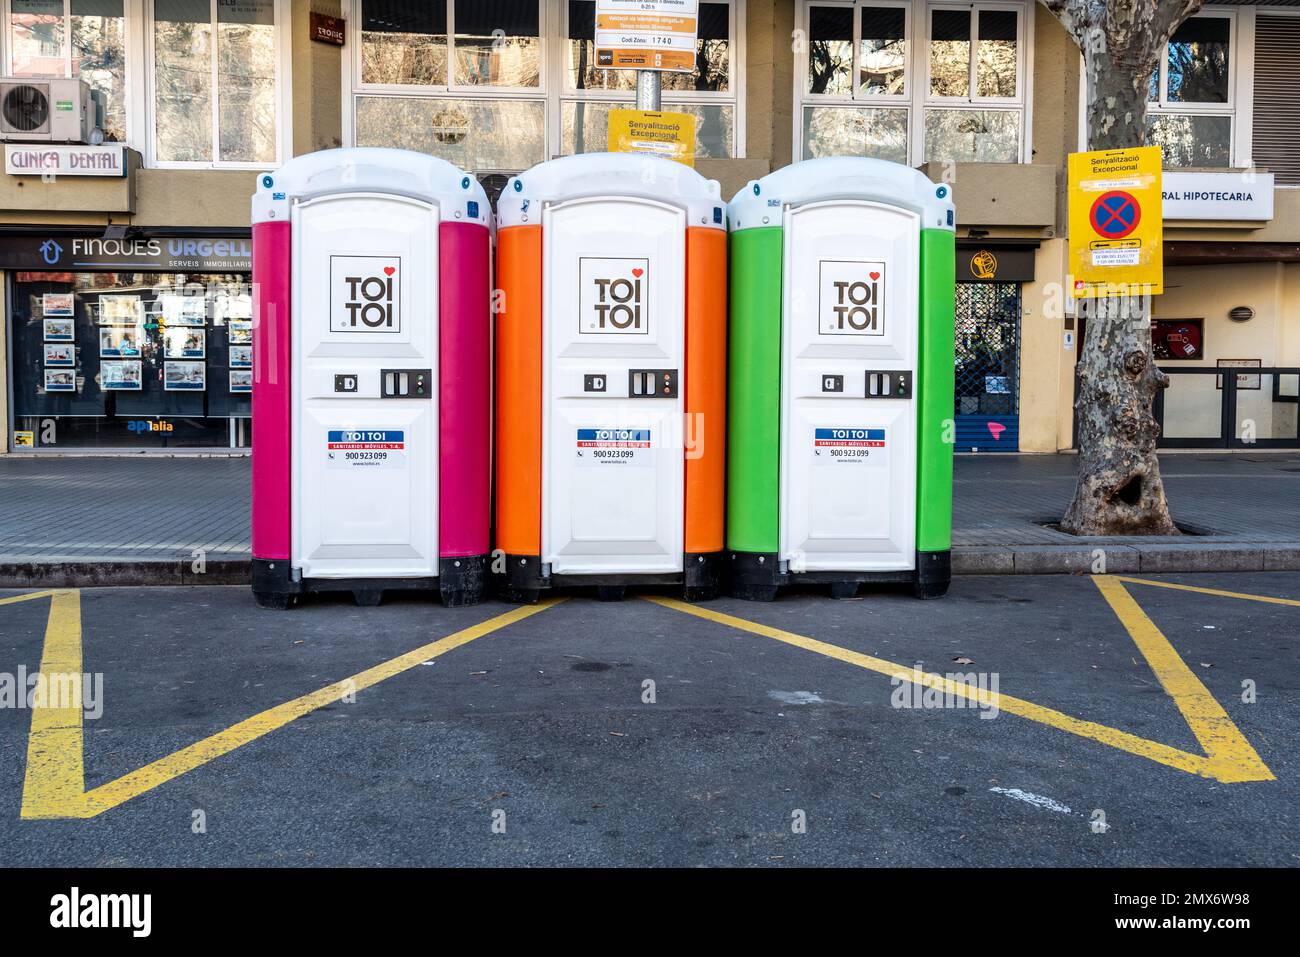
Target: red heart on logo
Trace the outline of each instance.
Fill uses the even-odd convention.
[[[635,268],[631,271],[635,278],[640,278],[643,274],[643,269],[639,268]]]
[[[395,273],[395,267],[384,267],[383,271],[386,275],[391,276]]]
[[[879,272],[870,272],[869,275],[872,280],[877,280],[881,277]]]

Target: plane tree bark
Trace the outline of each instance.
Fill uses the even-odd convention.
[[[1156,452],[1160,429],[1152,410],[1158,390],[1168,387],[1168,377],[1157,368],[1152,351],[1149,296],[1119,296],[1079,300],[1079,315],[1087,321],[1078,369],[1079,387],[1075,407],[1079,452],[1076,492],[1060,524],[1064,531],[1080,535],[1158,535],[1179,534],[1170,516]],[[1086,73],[1088,149],[1101,150],[1145,146],[1148,85],[1168,41],[1183,21],[1200,9],[1205,0],[1039,0],[1070,34],[1082,53]]]

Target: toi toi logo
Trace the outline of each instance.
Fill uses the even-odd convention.
[[[582,324],[580,331],[584,333],[597,333],[640,334],[648,332],[647,316],[643,315],[648,278],[648,264],[646,259],[595,259],[584,258],[581,263],[582,283]]]
[[[838,261],[823,261],[820,266],[821,333],[835,335],[859,335],[884,336],[884,294],[885,266],[884,262]]]
[[[598,326],[603,329],[608,325],[618,329],[641,328],[641,298],[643,269],[633,269],[633,278],[596,279],[598,299],[595,308],[599,317]]]
[[[367,327],[391,327],[393,323],[393,277],[395,268],[385,267],[383,276],[349,277],[345,280],[349,286],[349,294],[345,306],[350,318],[349,325],[356,328],[358,318]]]
[[[838,330],[843,330],[847,327],[859,331],[876,329],[878,325],[878,288],[879,272],[871,272],[869,281],[859,281],[849,282],[839,281],[832,283],[837,293],[837,302],[832,308]]]
[[[400,260],[396,257],[335,256],[332,262],[332,294],[331,327],[335,332],[400,332],[399,302],[400,298]]]

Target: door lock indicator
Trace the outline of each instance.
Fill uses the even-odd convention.
[[[867,370],[866,375],[865,398],[895,399],[912,397],[912,373],[908,371],[891,370],[887,371],[879,371]]]
[[[358,390],[358,377],[354,374],[335,374],[334,379],[334,393],[356,393]]]
[[[629,371],[629,387],[628,392],[630,398],[674,398],[678,397],[677,370],[653,369],[635,369]]]
[[[821,390],[825,393],[842,393],[844,390],[844,377],[841,373],[836,375],[824,375],[821,377],[822,383]]]
[[[386,369],[381,371],[381,398],[432,398],[431,384],[432,380],[431,369]]]
[[[603,393],[607,391],[607,376],[603,374],[584,374],[584,392],[590,392]]]

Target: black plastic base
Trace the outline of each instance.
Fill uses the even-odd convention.
[[[659,574],[555,574],[543,576],[540,555],[505,554],[503,571],[494,574],[497,596],[505,601],[516,604],[531,604],[538,601],[542,592],[557,588],[582,587],[596,587],[598,600],[615,601],[623,599],[627,586],[681,585],[684,599],[690,602],[710,601],[718,596],[722,567],[722,553],[688,553],[683,556],[684,572]]]
[[[447,607],[460,607],[478,604],[483,600],[487,582],[489,555],[448,557],[440,559],[438,585],[443,605]]]
[[[482,600],[486,583],[488,555],[440,559],[439,577],[379,579],[307,579],[294,577],[290,561],[282,559],[253,559],[251,563],[251,584],[258,607],[282,611],[296,605],[304,594],[327,592],[351,592],[357,605],[365,607],[381,605],[385,592],[397,590],[415,590],[438,591],[444,605],[451,607],[476,604]]]
[[[781,572],[777,553],[734,552],[729,552],[728,568],[729,572],[728,592],[731,596],[750,601],[773,601],[782,587],[798,584],[828,585],[832,598],[848,599],[856,596],[862,584],[911,584],[917,598],[937,598],[946,593],[951,579],[950,552],[917,552],[915,570],[875,572],[845,572],[821,571],[798,573]]]
[[[920,599],[930,599],[942,597],[947,593],[951,582],[951,552],[947,550],[940,552],[917,552],[917,568],[914,581],[914,595]]]

